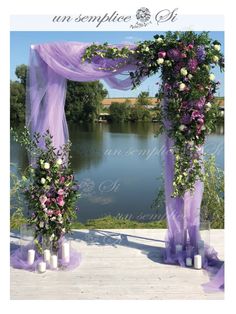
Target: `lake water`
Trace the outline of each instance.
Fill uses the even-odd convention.
[[[79,200],[79,213],[78,218],[82,223],[89,219],[97,218],[109,215],[147,221],[157,217],[157,210],[152,205],[155,201],[159,189],[162,183],[163,177],[163,166],[162,157],[160,153],[162,149],[162,136],[154,137],[159,125],[151,123],[123,123],[121,124],[82,124],[70,126],[70,138],[72,142],[72,165],[81,187],[81,197]],[[219,167],[223,168],[224,164],[224,144],[223,127],[219,126],[216,133],[209,136],[206,141],[205,150],[206,153],[213,153],[216,157],[216,162]],[[11,161],[23,170],[27,165],[27,156],[25,150],[12,140],[11,145]]]

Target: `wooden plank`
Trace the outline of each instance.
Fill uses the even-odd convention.
[[[72,271],[58,272],[48,271],[43,274],[33,273],[21,270],[11,269],[11,299],[18,300],[38,299],[53,300],[61,299],[65,300],[92,299],[142,299],[146,300],[179,299],[224,299],[224,292],[205,293],[201,285],[209,281],[206,271],[182,268],[178,266],[164,264],[162,255],[166,230],[162,229],[123,229],[121,230],[100,230],[96,232],[85,230],[75,230],[72,239],[73,246],[82,253],[82,261],[80,266]],[[224,230],[211,230],[211,244],[219,253],[219,258],[224,259]],[[11,240],[15,243],[19,240],[12,233]]]

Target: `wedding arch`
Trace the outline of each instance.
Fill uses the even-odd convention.
[[[69,134],[64,110],[66,93],[66,81],[70,80],[83,82],[99,80],[103,80],[112,88],[125,90],[136,87],[146,78],[159,72],[162,80],[159,91],[159,96],[162,100],[161,105],[161,128],[165,136],[165,152],[164,156],[165,172],[165,194],[168,231],[166,242],[166,261],[170,263],[178,263],[184,267],[187,250],[187,245],[191,245],[192,250],[190,254],[194,254],[199,250],[201,243],[199,228],[200,220],[200,209],[204,186],[203,151],[203,145],[206,137],[214,128],[218,113],[218,109],[213,100],[218,84],[211,72],[212,67],[218,66],[223,70],[224,62],[220,42],[211,40],[206,32],[199,34],[192,32],[167,32],[165,36],[155,35],[154,39],[141,42],[136,45],[122,45],[96,44],[73,42],[62,42],[39,44],[31,47],[27,91],[27,113],[26,124],[32,133],[36,132],[43,133],[48,129],[53,137],[54,146],[58,149],[69,140]],[[213,258],[216,254],[209,247],[205,247],[207,259]]]

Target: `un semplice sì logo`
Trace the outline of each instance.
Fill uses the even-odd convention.
[[[94,23],[96,28],[97,28],[105,24],[111,23],[115,23],[119,24],[124,23],[132,23],[132,15],[121,15],[115,10],[112,14],[106,13],[103,15],[86,15],[82,14],[76,15],[59,15],[53,16],[52,21],[54,23]],[[174,22],[177,20],[178,10],[177,8],[171,10],[169,9],[164,9],[160,10],[153,14],[148,8],[142,7],[136,11],[135,18],[135,24],[131,24],[129,28],[139,28],[148,25],[152,23],[152,19],[154,19],[154,23],[158,24],[166,22]]]

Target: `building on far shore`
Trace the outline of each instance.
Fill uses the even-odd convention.
[[[127,103],[131,105],[129,106],[134,106],[137,101],[137,98],[135,97],[128,97],[126,98],[104,98],[102,101],[102,105],[106,110],[106,108],[108,109],[112,103]],[[160,102],[160,100],[154,97],[149,97],[149,98],[151,105],[149,106],[144,106],[148,109],[154,109]],[[222,111],[224,111],[224,97],[216,97],[215,100],[219,105],[219,109]]]
[[[112,103],[127,103],[131,105],[129,106],[134,106],[137,101],[137,98],[135,97],[129,97],[125,98],[105,98],[102,100],[102,104],[104,108],[109,108]],[[149,102],[150,100],[151,105],[147,106],[144,106],[148,109],[154,109],[160,101],[157,98],[153,97],[149,97]]]

